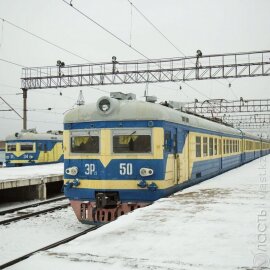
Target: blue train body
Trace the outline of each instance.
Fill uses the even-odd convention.
[[[20,133],[16,133],[7,137],[6,140],[6,155],[5,153],[6,165],[8,167],[13,167],[35,165],[47,164],[59,162],[63,162],[63,145],[62,132],[56,131],[50,131],[47,133],[37,133],[35,129],[31,130],[24,130]]]
[[[270,142],[254,136],[246,134],[239,130],[198,117],[156,104],[132,100],[119,100],[103,97],[95,104],[82,106],[67,114],[65,118],[64,133],[65,194],[69,199],[78,219],[82,222],[91,223],[112,221],[119,216],[132,210],[147,205],[160,198],[165,197],[177,191],[200,182],[269,153],[270,149]]]

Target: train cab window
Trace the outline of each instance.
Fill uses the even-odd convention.
[[[98,132],[94,131],[90,131],[86,132],[76,132],[72,133],[71,138],[71,152],[74,153],[99,153],[99,136]]]
[[[209,138],[209,156],[213,156],[213,138]]]
[[[150,153],[151,151],[151,134],[149,129],[149,131],[145,130],[123,130],[119,131],[113,131],[113,152],[116,153]]]
[[[25,144],[20,144],[20,150],[23,151],[33,151],[34,149],[34,145],[32,143],[29,143]]]
[[[16,144],[7,144],[7,151],[10,152],[16,151]]]
[[[203,157],[208,156],[208,138],[207,137],[203,137],[203,156],[205,156]]]
[[[197,135],[196,140],[196,157],[201,157],[201,137],[198,137]]]
[[[214,155],[217,155],[218,147],[218,142],[216,137],[214,140]]]

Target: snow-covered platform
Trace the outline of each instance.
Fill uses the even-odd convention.
[[[34,256],[9,268],[19,270],[37,269],[42,270],[54,269],[72,270],[93,269],[97,270],[150,269],[162,270],[197,269],[203,270],[240,269],[269,269],[270,243],[270,155],[216,177],[178,193],[169,198],[162,199],[148,207],[137,210],[97,230],[66,244]]]
[[[56,164],[40,165],[20,167],[4,168],[0,168],[0,190],[7,190],[33,186],[37,187],[36,190],[37,197],[40,198],[46,197],[46,184],[56,182],[63,181],[63,175],[64,167],[63,163],[58,163]],[[33,189],[30,189],[28,193],[34,194]],[[7,194],[8,191],[2,191],[8,197],[11,195]],[[20,190],[25,193],[26,192],[25,188]]]

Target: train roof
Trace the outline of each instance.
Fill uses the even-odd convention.
[[[54,141],[63,140],[62,131],[49,131],[46,133],[39,133],[34,129],[30,130],[22,130],[21,132],[12,134],[7,136],[6,139],[7,143],[9,141],[34,141],[41,140]]]
[[[194,127],[232,135],[240,136],[242,133],[240,130],[227,126],[193,115],[182,112],[159,104],[135,100],[118,100],[106,97],[102,97],[95,103],[80,106],[67,113],[64,118],[64,123],[92,122],[93,121],[114,121],[137,120],[162,120]],[[99,109],[98,104],[102,99],[108,99],[112,104],[112,108],[110,113],[104,113]]]

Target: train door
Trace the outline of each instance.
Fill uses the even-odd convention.
[[[49,160],[49,158],[47,148],[47,144],[45,143],[43,144],[44,156],[44,162],[48,162]]]
[[[165,174],[166,180],[175,181],[176,178],[175,173],[175,154],[174,156],[175,150],[175,134],[176,134],[175,130],[171,129],[165,131],[164,152],[166,160]]]
[[[179,128],[177,134],[177,160],[176,158],[177,165],[177,183],[180,183],[185,181],[189,179],[189,132],[190,131]]]
[[[223,148],[224,150],[223,142],[223,138],[221,135],[221,138],[219,142],[219,147],[220,161],[220,171],[222,171],[223,167]]]
[[[244,163],[245,161],[245,142],[243,138],[241,140],[241,163]]]
[[[178,145],[179,135],[178,130],[179,129],[175,128],[173,136],[173,144],[174,162],[174,183],[177,184],[179,183],[180,179],[180,160],[178,150]]]
[[[44,162],[44,157],[43,148],[43,144],[39,142],[36,144],[36,150],[38,153],[38,158],[37,156],[38,162]]]

